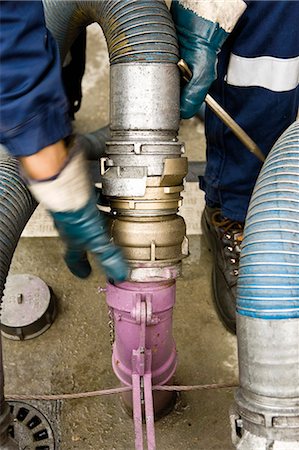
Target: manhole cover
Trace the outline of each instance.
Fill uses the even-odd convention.
[[[56,303],[55,298],[51,290],[43,280],[35,276],[26,274],[8,275],[6,282],[2,305],[1,324],[2,333],[5,337],[16,340],[21,340],[30,339],[40,335],[48,329],[54,321],[56,314]]]
[[[21,402],[9,402],[9,403],[14,421],[9,430],[10,435],[16,440],[19,445],[20,450],[56,450],[54,434],[49,422],[43,414],[37,409],[31,405]]]

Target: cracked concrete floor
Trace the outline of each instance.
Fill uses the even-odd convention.
[[[29,273],[39,276],[52,287],[58,299],[59,313],[52,327],[38,338],[23,342],[4,340],[6,392],[13,394],[54,394],[88,391],[117,386],[118,382],[112,371],[107,310],[104,296],[97,293],[97,287],[105,282],[104,276],[96,267],[91,277],[84,281],[76,279],[67,270],[62,259],[63,247],[58,238],[21,238],[12,262],[11,273]],[[179,363],[175,378],[175,384],[236,383],[237,376],[236,338],[227,332],[218,319],[213,306],[210,287],[211,257],[201,236],[190,236],[190,257],[183,261],[183,277],[177,281],[177,299],[174,314],[174,336],[177,344]],[[189,392],[181,395],[173,412],[156,423],[157,450],[231,450],[228,410],[233,401],[233,390],[220,390]],[[62,401],[56,413],[60,437],[59,450],[129,450],[134,448],[133,422],[123,408],[119,395],[114,396]],[[95,129],[108,123],[108,63],[104,40],[96,26],[91,26],[88,35],[88,61],[84,87],[84,98],[82,108],[76,121],[76,129],[83,132]],[[187,151],[190,159],[203,159],[204,148],[201,125],[195,120],[182,123],[180,133],[187,144]],[[97,100],[93,101],[96,90]]]

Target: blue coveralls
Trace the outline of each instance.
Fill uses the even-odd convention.
[[[9,152],[15,156],[27,156],[70,135],[71,131],[71,124],[68,114],[68,102],[62,85],[59,51],[53,38],[46,28],[42,3],[38,1],[0,1],[0,8],[0,142],[8,148]]]
[[[218,78],[213,84],[209,92],[232,116],[266,154],[280,135],[296,118],[298,109],[299,27],[299,1],[251,1],[235,28],[225,43],[218,57]],[[250,198],[261,164],[257,158],[248,152],[228,128],[207,108],[205,123],[207,142],[207,166],[205,176],[200,181],[201,187],[206,193],[206,201],[209,206],[220,206],[224,216],[237,221],[244,221]],[[242,58],[255,58],[263,56],[274,57],[253,60],[255,70],[261,71],[261,79],[265,78],[267,87],[255,86],[244,86],[254,73],[243,73],[238,64],[239,72],[231,85],[229,78],[229,66],[231,54],[242,57],[241,61],[246,69],[248,61]],[[277,78],[281,75],[280,71],[284,74],[277,87]],[[273,73],[268,62],[274,62]],[[290,68],[290,72],[285,75],[285,67]],[[277,58],[286,60],[280,62]],[[297,84],[292,81],[297,78]]]

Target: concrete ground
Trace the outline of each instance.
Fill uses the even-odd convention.
[[[62,259],[63,247],[58,238],[21,238],[14,256],[11,273],[30,273],[38,276],[51,286],[57,297],[59,310],[58,316],[51,328],[41,336],[30,341],[18,342],[4,339],[6,392],[12,394],[56,394],[89,391],[118,386],[118,381],[112,372],[107,309],[104,296],[97,293],[98,286],[104,286],[105,277],[96,267],[91,277],[84,281],[75,278],[68,271]],[[201,235],[190,236],[190,257],[183,261],[183,277],[177,281],[177,298],[174,313],[174,334],[178,351],[179,362],[174,383],[184,385],[218,383],[237,383],[236,338],[228,333],[219,321],[213,306],[210,283],[211,269],[211,257]],[[228,410],[233,401],[233,390],[225,390],[198,391],[181,394],[173,412],[156,423],[157,450],[231,450]],[[119,396],[114,396],[62,401],[56,405],[55,419],[60,436],[59,450],[134,450],[134,437],[132,420],[125,412]],[[88,47],[88,61],[84,85],[84,100],[75,125],[78,131],[84,132],[93,130],[108,123],[108,59],[104,40],[97,26],[93,25],[89,30]],[[204,143],[202,126],[198,119],[182,123],[180,134],[186,143],[187,154],[191,160],[204,160]]]

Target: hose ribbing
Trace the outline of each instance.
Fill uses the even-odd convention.
[[[67,1],[43,0],[47,25],[58,43],[63,61],[67,52],[82,28],[94,22],[99,23],[103,30],[107,42],[110,64],[133,62],[172,62],[176,64],[178,60],[178,47],[174,25],[164,0],[143,0],[117,0],[95,1]]]
[[[4,159],[0,159],[0,303],[2,298],[6,279],[15,248],[19,240],[21,234],[27,222],[31,216],[37,204],[26,187],[19,173],[17,160],[10,157],[4,157]],[[4,395],[3,368],[0,366],[0,416],[4,410]],[[0,338],[0,359],[2,352]]]
[[[239,314],[255,318],[272,319],[278,319],[299,318],[299,221],[298,217],[299,201],[299,122],[295,122],[283,134],[274,146],[262,169],[252,196],[246,220],[241,254],[238,287],[237,310]]]

